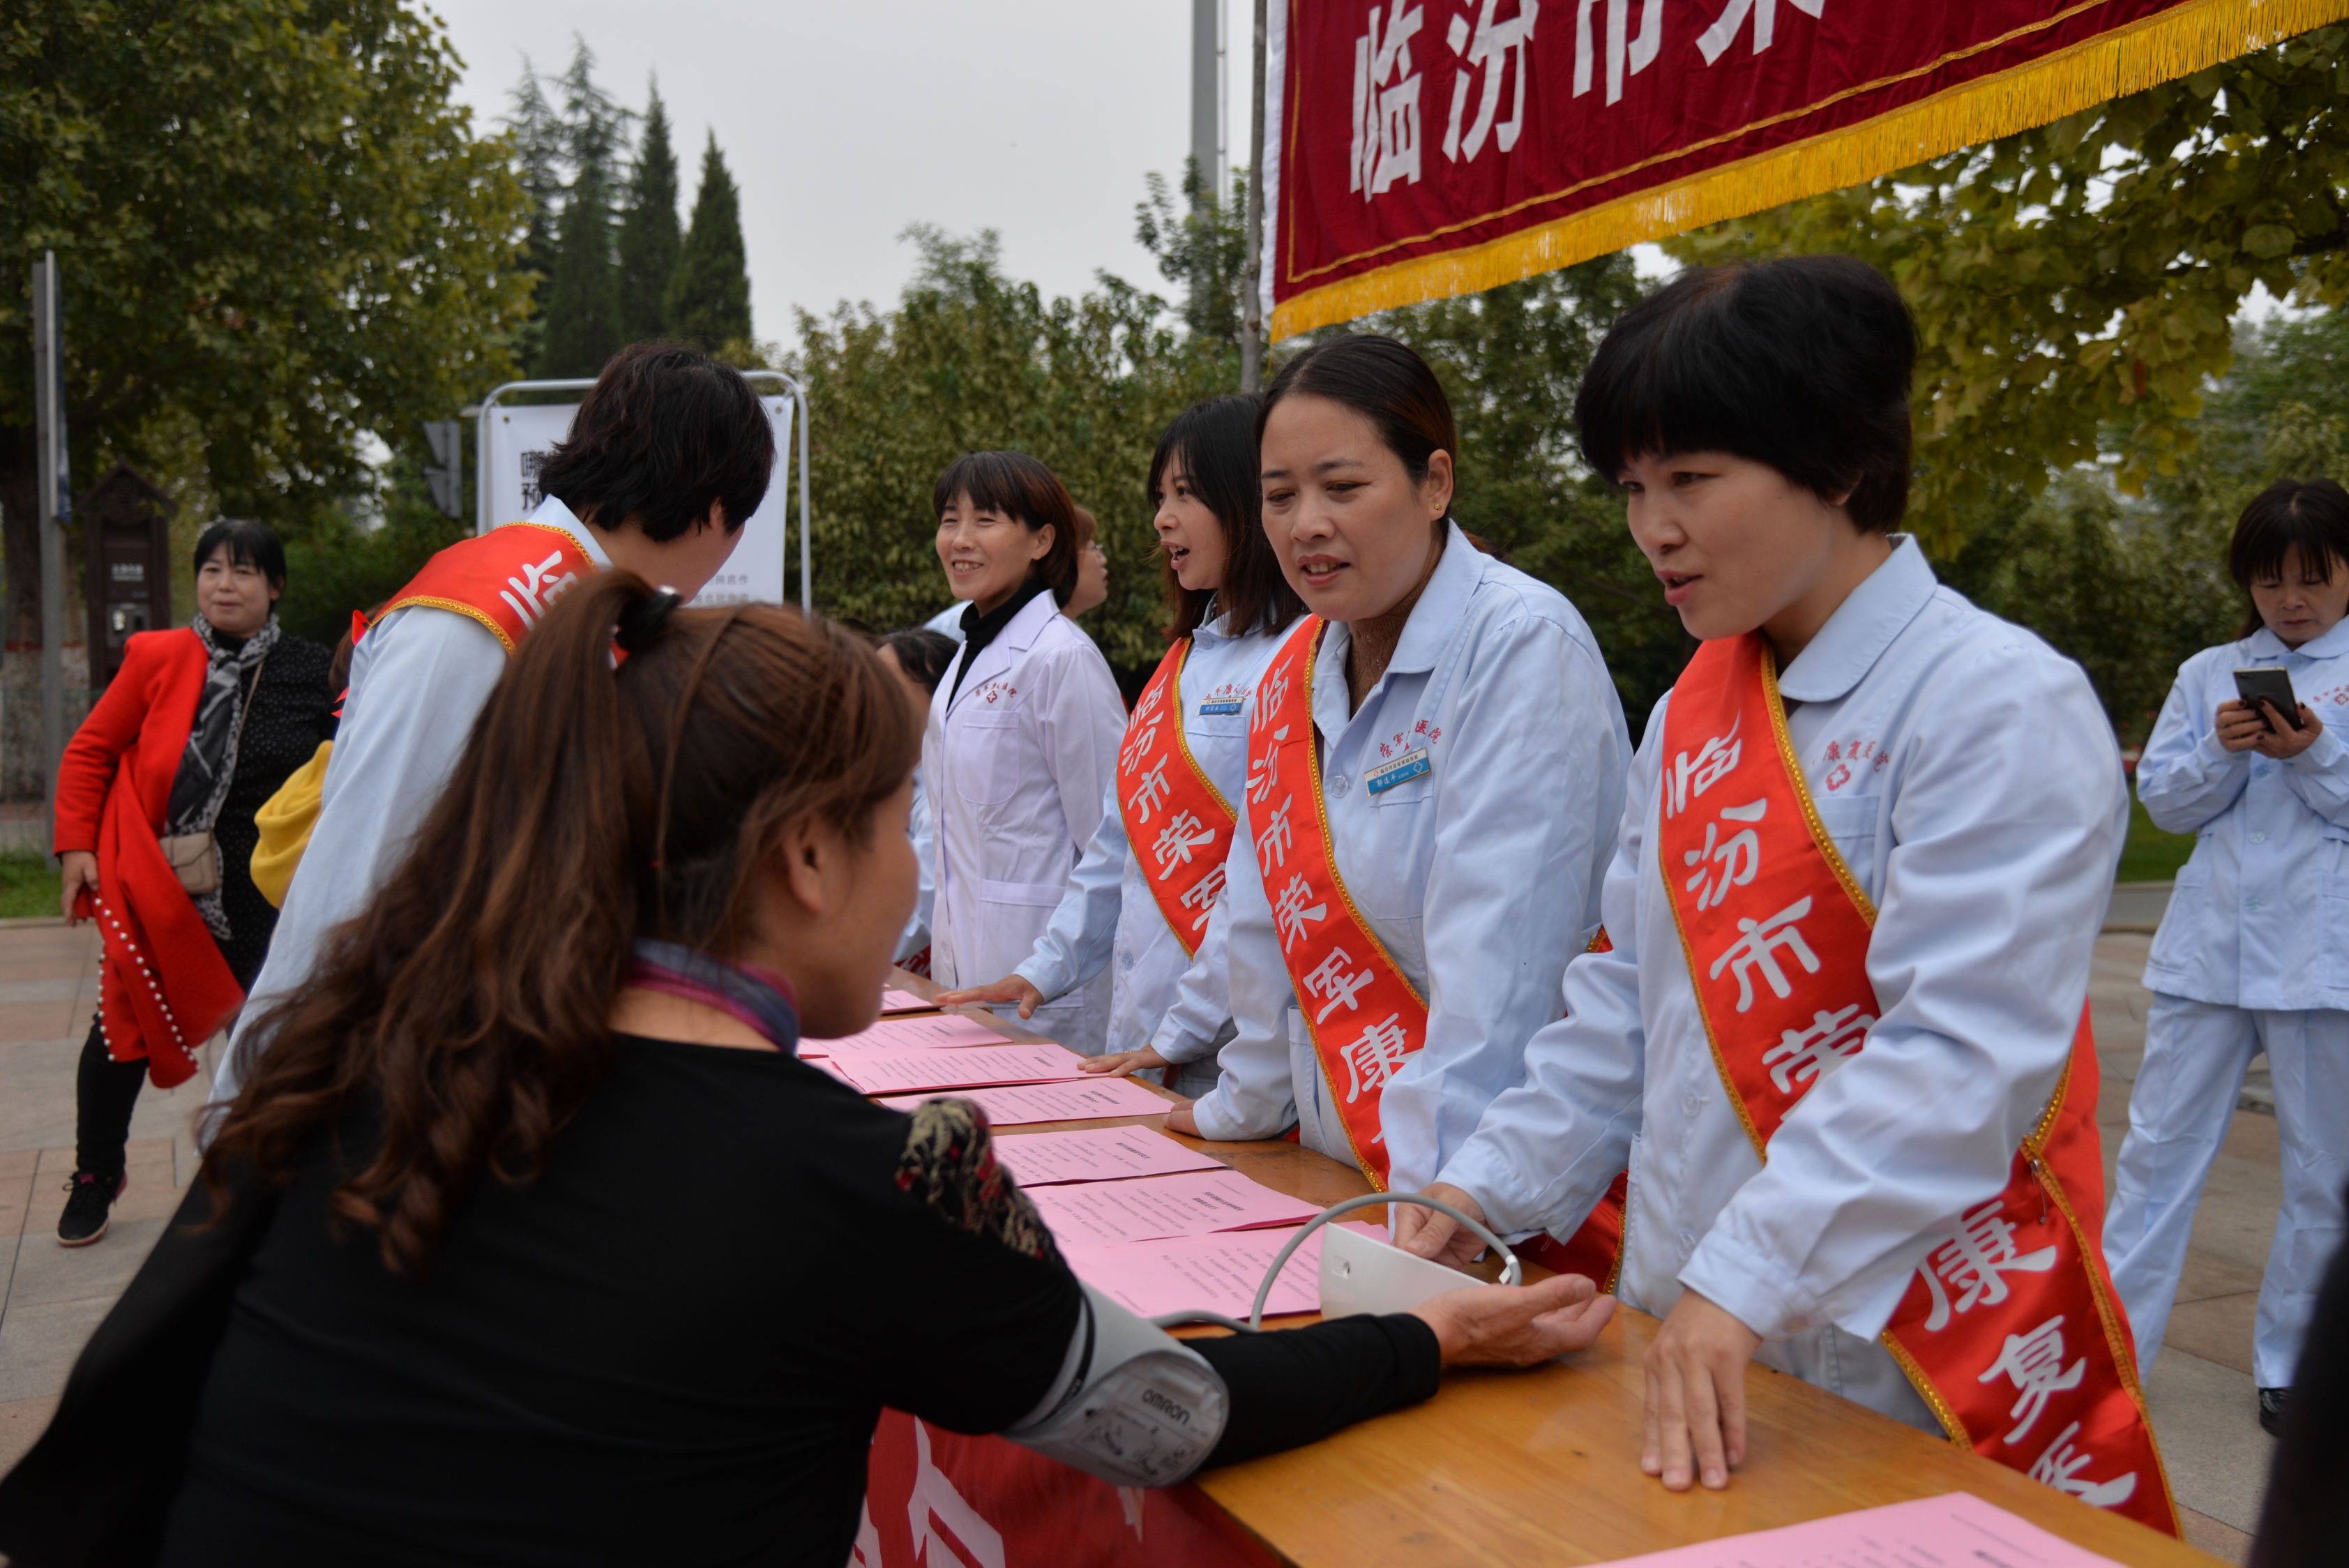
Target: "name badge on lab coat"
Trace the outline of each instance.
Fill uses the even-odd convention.
[[[1425,746],[1414,748],[1392,761],[1371,770],[1365,775],[1365,787],[1371,794],[1377,795],[1399,784],[1427,774],[1433,769]]]
[[[1238,701],[1211,701],[1201,703],[1197,711],[1199,716],[1236,715],[1243,711],[1243,703]]]

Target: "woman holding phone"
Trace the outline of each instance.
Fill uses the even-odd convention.
[[[2234,530],[2228,566],[2251,603],[2241,639],[2200,651],[2182,666],[2137,770],[2138,794],[2157,826],[2199,836],[2152,946],[2143,982],[2156,993],[2102,1240],[2134,1332],[2141,1372],[2151,1371],[2182,1271],[2194,1213],[2251,1057],[2269,1054],[2282,1152],[2283,1203],[2261,1292],[2253,1356],[2261,1426],[2276,1432],[2327,1261],[2343,1237],[2343,1180],[2349,1176],[2349,974],[2337,957],[2349,940],[2349,755],[2337,732],[2349,685],[2349,493],[2333,480],[2279,481],[2249,504]],[[2289,677],[2294,711],[2242,699],[2262,678],[2237,672],[2278,668]]]

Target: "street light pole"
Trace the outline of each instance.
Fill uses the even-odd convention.
[[[1264,213],[1263,192],[1267,54],[1267,0],[1255,0],[1251,81],[1252,111],[1245,225],[1241,348],[1242,355],[1241,392],[1261,392],[1265,348],[1261,283],[1261,259]]]
[[[41,668],[44,794],[48,827],[54,835],[57,780],[66,737],[64,701],[65,552],[61,526],[64,443],[61,349],[57,261],[51,250],[33,268],[38,529],[42,637]]]

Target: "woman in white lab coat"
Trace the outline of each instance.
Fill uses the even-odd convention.
[[[962,457],[941,476],[934,491],[939,556],[954,596],[966,602],[963,645],[932,699],[921,764],[933,812],[933,977],[948,988],[994,980],[1025,960],[1051,919],[1082,849],[1098,827],[1126,714],[1114,681],[1099,649],[1060,612],[1078,582],[1078,541],[1073,503],[1059,478],[1038,460],[1016,452],[987,452]],[[1105,974],[1037,1009],[1028,1026],[1087,1054],[1098,1054],[1106,1030],[1110,987]]]
[[[1262,530],[1255,396],[1210,399],[1184,411],[1163,434],[1146,483],[1163,552],[1171,649],[1138,709],[1101,823],[1044,935],[1011,974],[940,1000],[1018,1004],[1023,1015],[1109,971],[1113,996],[1102,1072],[1184,1067],[1173,1085],[1195,1097],[1215,1083],[1215,1051],[1230,1034],[1219,923],[1212,922],[1247,772],[1247,703],[1282,636],[1303,610]],[[1193,764],[1157,771],[1159,758]]]

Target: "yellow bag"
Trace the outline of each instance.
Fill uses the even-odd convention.
[[[297,869],[320,812],[323,784],[334,743],[331,740],[321,742],[312,759],[293,774],[255,815],[260,838],[250,861],[250,874],[255,886],[273,906],[282,908],[288,888]]]

